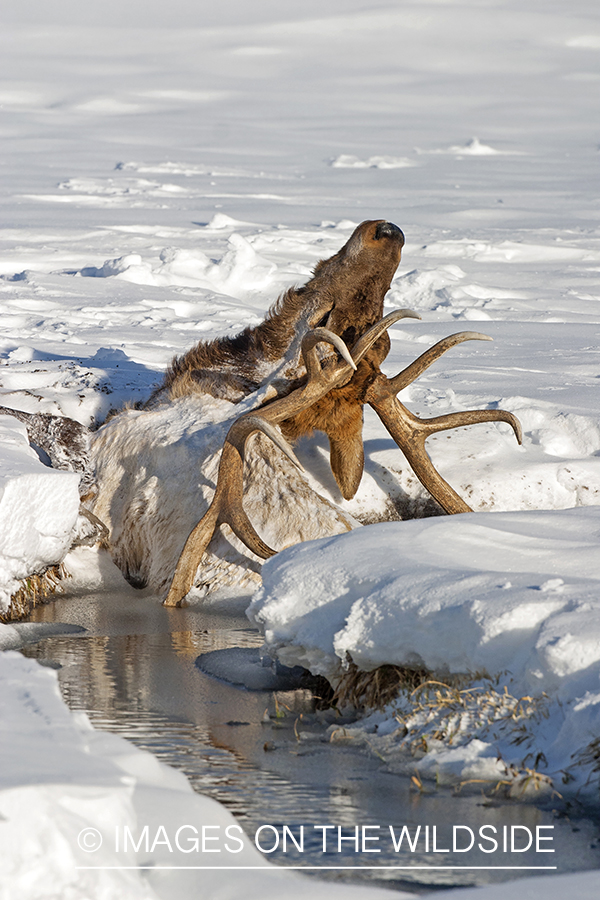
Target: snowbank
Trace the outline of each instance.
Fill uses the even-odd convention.
[[[471,677],[461,682],[462,693],[436,687],[401,696],[389,709],[369,716],[351,732],[358,738],[370,731],[369,741],[395,766],[450,781],[478,778],[497,780],[538,767],[562,791],[564,782],[597,793],[596,779],[585,785],[597,762],[600,744],[600,506],[549,512],[482,513],[378,525],[288,549],[268,562],[263,569],[263,584],[247,613],[264,632],[267,649],[286,665],[303,665],[337,683],[350,660],[364,672],[386,664],[428,669],[439,679],[458,673]]]
[[[43,464],[29,444],[25,426],[10,416],[0,416],[0,615],[8,610],[12,595],[19,589],[21,580],[35,573],[41,573],[50,566],[60,563],[70,547],[79,509],[79,475],[49,468]]]
[[[209,898],[219,900],[242,894],[249,898],[289,897],[298,900],[344,897],[371,898],[374,892],[367,888],[325,885],[268,864],[231,815],[217,802],[193,792],[185,777],[119,737],[94,730],[84,713],[71,713],[61,699],[55,672],[8,650],[0,655],[0,717],[4,725],[0,735],[0,894],[4,899],[107,900],[118,896],[126,900]],[[385,891],[377,896],[398,898],[410,896]]]
[[[520,879],[507,883],[475,888],[464,888],[444,892],[444,897],[448,900],[511,900],[516,896],[523,900],[563,900],[567,895],[580,900],[596,900],[600,887],[600,873],[593,871],[575,875],[542,876],[534,878]]]
[[[184,776],[119,737],[94,730],[84,713],[71,713],[61,700],[55,672],[12,651],[0,652],[0,714],[4,726],[0,734],[0,895],[8,900],[108,900],[117,896],[126,900],[190,900],[200,898],[223,900],[242,894],[250,900],[284,897],[294,900],[331,900],[344,897],[368,900],[387,897],[407,900],[415,895],[366,886],[358,887],[322,882],[270,865],[243,833],[231,814],[215,801],[193,792]],[[448,892],[448,900],[504,900],[517,894],[527,900],[560,900],[567,892],[581,900],[596,899],[600,885],[600,872],[544,877]]]

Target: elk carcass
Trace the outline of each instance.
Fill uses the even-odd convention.
[[[404,236],[395,224],[380,220],[362,222],[335,256],[319,263],[306,286],[288,290],[269,311],[263,323],[234,337],[199,343],[171,364],[163,383],[142,410],[124,410],[99,429],[92,441],[98,488],[92,512],[109,527],[109,551],[129,581],[167,595],[166,605],[178,605],[193,585],[208,591],[258,580],[261,561],[289,544],[349,530],[357,523],[307,485],[289,442],[318,429],[329,438],[331,467],[343,497],[350,500],[360,484],[364,463],[362,434],[363,406],[369,403],[402,450],[418,478],[448,514],[470,509],[433,467],[424,447],[426,437],[435,432],[487,420],[510,422],[520,442],[520,426],[513,414],[500,410],[469,411],[422,420],[411,414],[395,396],[446,350],[465,339],[490,339],[474,332],[461,332],[437,343],[394,378],[387,378],[379,369],[391,346],[386,330],[403,316],[421,318],[409,310],[400,310],[383,318],[383,301],[400,260]]]

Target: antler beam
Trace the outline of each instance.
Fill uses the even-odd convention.
[[[266,559],[277,553],[265,544],[256,532],[243,509],[243,461],[246,441],[253,432],[261,431],[273,440],[295,465],[302,468],[288,443],[274,426],[309,407],[334,388],[344,385],[352,376],[359,362],[383,333],[403,317],[420,318],[418,314],[404,308],[389,314],[369,329],[355,344],[351,353],[340,337],[324,328],[317,328],[307,333],[302,340],[301,352],[308,378],[306,384],[257,411],[243,415],[234,422],[227,435],[220,462],[216,489],[210,507],[188,538],[181,555],[164,606],[178,606],[191,587],[197,567],[216,529],[222,524],[228,524],[240,540],[259,557]],[[321,363],[315,347],[322,342],[331,344],[342,357],[341,361]]]
[[[369,389],[366,400],[376,412],[392,437],[404,454],[416,475],[432,496],[449,515],[472,511],[471,507],[462,499],[436,470],[425,448],[425,439],[431,435],[441,431],[489,421],[502,421],[512,425],[518,444],[522,444],[522,433],[519,420],[512,413],[502,410],[475,410],[459,412],[424,420],[411,413],[397,398],[396,394],[411,383],[438,358],[450,348],[466,340],[493,340],[489,336],[476,332],[461,332],[443,339],[429,349],[410,365],[393,378],[387,378],[381,372]]]
[[[256,410],[239,417],[230,428],[223,448],[215,493],[209,509],[189,536],[179,560],[165,605],[178,606],[192,586],[197,567],[216,529],[222,524],[228,524],[240,540],[259,557],[266,559],[276,553],[258,535],[243,508],[243,466],[246,441],[251,434],[260,431],[268,436],[297,467],[302,468],[290,446],[275,426],[309,408],[332,390],[343,386],[351,380],[358,364],[392,324],[404,317],[421,318],[417,313],[403,309],[391,313],[372,326],[354,345],[351,353],[339,336],[324,328],[317,328],[305,335],[302,342],[302,357],[308,378],[304,385]],[[417,477],[443,509],[450,514],[472,511],[470,507],[437,472],[425,448],[425,439],[436,432],[487,421],[503,421],[511,425],[520,444],[522,439],[519,421],[512,413],[501,410],[475,410],[455,413],[424,420],[410,413],[395,395],[413,381],[447,350],[466,340],[492,340],[488,336],[475,332],[462,332],[442,339],[392,379],[378,371],[368,387],[364,399],[376,412],[391,436],[403,452]],[[316,347],[323,342],[332,345],[339,353],[341,360],[321,362]]]

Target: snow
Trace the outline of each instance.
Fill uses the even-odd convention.
[[[600,554],[600,506],[552,512],[481,513],[371,526],[342,536],[298,545],[277,555],[263,567],[263,583],[247,614],[264,631],[267,650],[287,666],[301,665],[337,684],[351,660],[364,672],[385,664],[429,669],[439,682],[456,673],[471,676],[463,685],[464,715],[457,733],[448,727],[444,736],[430,741],[432,748],[415,761],[415,729],[433,734],[434,710],[427,722],[406,696],[349,729],[360,738],[369,733],[369,742],[398,770],[435,777],[438,782],[460,782],[474,777],[499,782],[508,767],[518,772],[543,753],[542,773],[551,777],[558,791],[587,792],[594,800],[598,789],[595,759],[581,760],[592,740],[600,734]],[[520,716],[501,698],[504,687],[513,698],[528,697],[531,716]],[[479,696],[488,696],[491,719],[475,715]],[[530,733],[515,746],[514,737],[526,725]]]
[[[71,713],[62,701],[55,672],[8,650],[0,655],[0,709],[3,725],[0,741],[0,889],[3,897],[75,899],[121,897],[131,900],[148,900],[195,897],[228,898],[243,890],[248,897],[288,897],[300,900],[310,897],[351,897],[367,900],[373,893],[367,888],[330,885],[321,888],[313,881],[269,865],[233,818],[218,802],[194,793],[185,777],[121,738],[94,730],[84,713]],[[383,891],[381,897],[409,897],[403,893]],[[214,868],[218,865],[227,867],[226,875]]]
[[[60,697],[56,673],[10,650],[0,654],[0,712],[4,727],[0,735],[0,888],[3,897],[79,899],[115,897],[150,900],[194,897],[229,898],[243,891],[247,897],[336,898],[410,897],[403,892],[321,883],[269,865],[240,830],[231,814],[216,802],[193,792],[184,776],[161,764],[151,754],[138,750],[120,737],[93,730],[85,714],[69,712]],[[500,900],[515,891],[531,900],[561,898],[567,890],[579,898],[596,897],[600,880],[597,871],[530,879],[479,888],[449,892],[450,900]],[[214,866],[217,847],[221,852],[217,863],[226,864],[229,871],[165,869],[160,866]],[[205,851],[194,851],[196,838],[200,842],[205,827]],[[103,844],[92,853],[89,849],[100,835]]]
[[[44,465],[29,444],[25,426],[10,415],[0,415],[0,573],[0,613],[5,612],[10,604],[10,598],[19,588],[21,580],[34,573],[40,573],[50,566],[61,562],[71,546],[79,510],[79,476],[74,473],[55,470]]]
[[[63,414],[90,426],[121,405],[147,399],[171,357],[198,341],[256,324],[283,288],[305,281],[316,261],[335,252],[363,219],[386,217],[403,228],[408,241],[385,308],[414,307],[424,320],[394,325],[386,372],[392,375],[439,338],[474,325],[494,338],[494,344],[461,343],[401,395],[422,416],[471,408],[500,407],[517,413],[526,433],[522,449],[504,425],[477,425],[427,442],[436,466],[478,513],[457,518],[397,522],[287,551],[267,565],[265,587],[252,606],[283,662],[304,654],[314,668],[333,672],[347,651],[365,668],[408,654],[447,671],[506,671],[495,688],[538,698],[531,753],[542,751],[560,792],[570,789],[555,773],[566,765],[581,785],[592,763],[574,768],[568,754],[598,738],[597,509],[600,499],[600,415],[598,411],[600,234],[597,223],[597,97],[600,27],[596,10],[587,1],[529,0],[418,0],[369,8],[360,0],[193,4],[186,0],[83,4],[68,0],[23,0],[5,11],[1,40],[0,93],[3,158],[0,173],[0,404],[30,412]],[[111,872],[76,884],[68,863],[76,821],[102,823],[104,802],[124,824],[136,815],[136,791],[112,758],[134,753],[71,717],[59,703],[54,675],[11,653],[1,656],[4,700],[24,756],[1,765],[16,822],[11,874],[19,896],[166,896],[170,887]],[[77,518],[77,475],[48,469],[28,446],[22,424],[0,418],[0,602],[4,608],[21,578],[65,557]],[[430,512],[426,494],[374,416],[366,414],[366,473],[356,499],[342,501],[328,468],[326,443],[318,436],[296,448],[315,488],[359,520]],[[506,732],[497,737],[470,724],[451,748],[439,746],[410,763],[424,774],[498,776],[494,754],[522,763]],[[597,895],[598,874],[479,889],[481,896]],[[388,712],[376,713],[352,731],[357,743],[365,733],[401,770],[406,762]],[[59,759],[48,783],[40,781],[47,759],[35,746],[41,716],[81,774],[79,785]],[[162,770],[173,805],[205,803]],[[407,706],[404,720],[427,735],[441,724]],[[14,687],[24,678],[38,692],[39,717],[27,718],[27,698]],[[1,628],[2,647],[36,637],[19,625]],[[508,708],[483,680],[490,710]],[[85,581],[80,556],[66,558],[76,580]],[[146,789],[140,756],[135,757],[140,797]],[[21,784],[24,769],[41,775]],[[209,895],[228,889],[214,880]]]
[[[444,895],[450,900],[504,900],[509,896],[508,889],[513,896],[518,896],[524,900],[542,900],[546,898],[553,900],[564,897],[566,892],[570,892],[579,900],[591,900],[597,896],[599,881],[598,872],[588,872],[572,876],[543,876],[533,879],[518,879],[510,883],[510,888],[506,885],[498,885],[476,888],[451,890]]]
[[[362,160],[355,156],[346,154],[341,154],[331,162],[332,167],[339,168],[377,168],[384,169],[410,167],[417,164],[409,159],[389,156],[372,156],[365,160]]]

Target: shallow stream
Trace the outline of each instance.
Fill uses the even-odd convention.
[[[231,811],[252,838],[262,824],[287,825],[296,836],[304,823],[307,836],[303,853],[274,851],[267,858],[281,865],[348,866],[352,870],[321,872],[321,877],[377,883],[418,892],[452,886],[493,882],[543,871],[520,867],[555,866],[560,872],[600,868],[600,825],[588,812],[556,800],[542,807],[486,796],[481,791],[457,794],[425,784],[421,791],[408,779],[389,772],[383,759],[354,750],[350,745],[321,741],[333,713],[313,716],[307,691],[250,691],[204,674],[194,663],[200,654],[231,648],[259,648],[262,640],[243,615],[247,600],[240,599],[167,611],[156,598],[124,586],[118,591],[61,597],[34,612],[32,622],[76,624],[86,630],[79,633],[49,636],[22,652],[58,669],[63,698],[73,710],[85,710],[95,727],[119,734],[185,773],[195,789],[220,801]],[[466,853],[446,852],[453,825],[467,825],[476,833],[482,825],[495,826],[499,835],[504,826],[552,826],[554,853],[517,852],[487,854],[476,849]],[[331,841],[331,853],[322,854],[322,833],[313,826],[329,824],[342,827],[344,836],[353,836],[355,825],[378,826],[387,833],[391,824],[398,835],[405,824],[413,835],[417,826],[437,826],[439,853],[425,852],[422,840],[414,853],[405,844],[395,853],[391,841],[379,843],[380,853],[356,853],[353,841],[343,841],[341,853]],[[314,740],[297,741],[298,728],[313,732]],[[391,869],[384,866],[411,866],[407,869]]]

